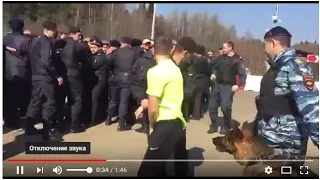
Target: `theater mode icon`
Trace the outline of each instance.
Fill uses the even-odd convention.
[[[39,168],[38,166],[36,172],[37,174],[42,173],[43,173],[43,167]]]

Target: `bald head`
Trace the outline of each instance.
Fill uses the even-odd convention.
[[[22,33],[29,35],[31,35],[31,31],[27,30],[23,30],[25,31]]]

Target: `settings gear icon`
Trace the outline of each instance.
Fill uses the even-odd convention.
[[[265,169],[265,173],[269,175],[273,172],[273,168],[269,166],[268,166],[263,169]]]

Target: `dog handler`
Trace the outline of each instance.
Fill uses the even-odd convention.
[[[265,52],[269,59],[270,67],[262,79],[261,83],[260,94],[256,99],[257,110],[258,112],[255,121],[255,128],[258,139],[275,149],[275,153],[286,159],[305,159],[308,137],[310,137],[313,143],[319,148],[319,92],[315,85],[312,74],[310,66],[297,58],[295,50],[290,48],[291,34],[283,27],[277,26],[268,31],[264,37]]]
[[[165,161],[161,161],[169,158],[173,152],[174,156],[174,159],[187,159],[187,153],[185,152],[186,144],[185,129],[186,123],[181,110],[182,103],[184,95],[183,86],[183,79],[182,74],[179,68],[172,59],[169,58],[173,47],[171,41],[163,36],[156,41],[154,49],[157,65],[150,69],[147,74],[147,94],[149,95],[148,102],[148,112],[150,123],[150,134],[148,138],[149,145],[144,157],[144,160],[141,165],[138,172],[138,177],[154,177],[165,176]],[[186,163],[176,162],[176,174],[179,176],[186,176],[188,171],[188,166],[185,166]]]

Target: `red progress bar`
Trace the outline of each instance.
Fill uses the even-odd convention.
[[[108,160],[102,159],[9,159],[8,162],[105,162]]]

